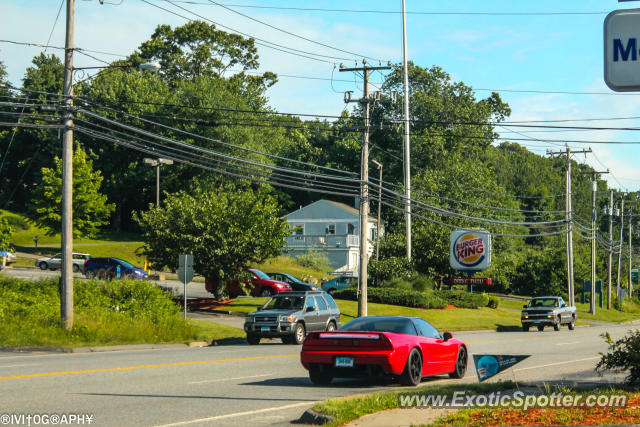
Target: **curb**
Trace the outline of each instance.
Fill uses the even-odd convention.
[[[317,412],[311,409],[308,409],[303,413],[301,417],[293,422],[295,424],[323,425],[334,421],[334,418]]]
[[[40,352],[63,353],[87,353],[102,352],[117,351],[138,350],[163,349],[193,347],[205,347],[210,345],[205,342],[190,342],[187,344],[140,344],[124,345],[102,346],[74,347],[69,348],[51,347],[38,347],[16,346],[0,346],[0,351],[13,352]]]
[[[231,311],[214,309],[203,309],[188,307],[188,311],[191,312],[197,312],[208,313],[221,314],[239,317],[247,317],[248,313],[235,311]]]

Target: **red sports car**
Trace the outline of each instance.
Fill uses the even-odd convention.
[[[373,316],[354,319],[335,332],[313,332],[306,337],[301,352],[301,362],[308,371],[311,381],[315,384],[329,384],[334,377],[348,377],[362,375],[392,375],[398,377],[403,385],[418,385],[425,376],[448,374],[453,378],[462,378],[466,372],[468,357],[467,347],[463,342],[452,337],[451,333],[446,332],[442,335],[431,325],[421,318],[400,316]]]

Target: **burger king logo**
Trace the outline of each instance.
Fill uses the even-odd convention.
[[[485,258],[485,251],[484,242],[481,236],[473,233],[466,233],[461,235],[456,239],[452,249],[454,253],[453,254],[458,263],[459,263],[463,266],[469,267],[473,267],[481,263]]]

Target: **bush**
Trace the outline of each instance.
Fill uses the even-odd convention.
[[[625,380],[629,385],[636,385],[640,384],[640,330],[630,331],[630,334],[614,342],[608,332],[602,335],[602,336],[609,345],[609,353],[603,354],[596,367],[596,371],[612,370],[617,373],[630,372]]]
[[[368,288],[368,301],[372,302],[409,307],[430,309],[437,308],[446,308],[446,302],[439,297],[432,294],[427,294],[411,290],[391,288]],[[347,288],[333,293],[333,297],[338,299],[357,300],[357,289],[353,288]]]
[[[412,284],[406,280],[402,278],[393,278],[393,279],[386,281],[381,284],[381,287],[408,290],[413,290]]]
[[[416,275],[411,282],[413,289],[417,291],[424,292],[432,289],[435,282],[431,277],[424,275]]]
[[[369,273],[372,277],[376,277],[379,281],[383,283],[394,278],[409,279],[414,273],[414,266],[413,262],[405,257],[389,257],[378,260],[371,260],[368,267],[369,269]]]
[[[317,270],[326,272],[331,270],[330,262],[326,254],[326,253],[310,248],[306,253],[302,254],[295,258],[296,263],[303,267],[305,267]]]
[[[447,303],[459,308],[467,308],[476,309],[479,307],[486,307],[489,301],[489,297],[485,294],[472,293],[461,290],[440,290],[433,293],[447,302]]]
[[[488,296],[488,300],[487,307],[494,309],[496,309],[498,308],[500,304],[500,300],[498,297],[494,296],[490,295],[492,296]]]
[[[74,281],[74,325],[71,331],[64,330],[60,323],[60,299],[57,278],[34,281],[0,277],[0,344],[12,346],[63,346],[188,341],[196,336],[198,330],[189,322],[185,323],[179,313],[180,307],[173,302],[170,295],[152,283],[128,280],[100,281]]]
[[[614,296],[616,295],[612,296],[612,308],[619,311],[623,311],[623,307],[622,302],[618,296]]]

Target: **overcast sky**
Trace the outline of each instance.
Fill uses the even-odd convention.
[[[515,1],[487,0],[459,0],[455,2],[407,0],[408,58],[423,67],[440,66],[454,78],[472,87],[480,100],[497,90],[512,109],[511,121],[573,120],[569,122],[546,124],[609,127],[638,127],[640,95],[613,93],[603,82],[603,21],[608,13],[618,8],[640,7],[640,2],[619,3],[615,0]],[[271,106],[283,112],[337,115],[344,109],[343,92],[349,89],[361,94],[363,81],[352,73],[338,73],[336,64],[352,65],[364,56],[397,63],[402,60],[402,31],[401,0],[313,0],[191,0],[187,1],[143,0],[106,0],[102,6],[97,0],[76,0],[76,46],[126,56],[150,36],[158,24],[182,25],[185,19],[153,6],[159,6],[192,19],[198,19],[191,11],[216,23],[264,40],[308,52],[334,57],[316,61],[258,45],[261,69],[276,72],[280,77],[279,83],[268,91]],[[587,162],[599,170],[609,168],[613,174],[606,177],[613,187],[635,191],[640,188],[640,177],[635,162],[640,156],[640,145],[604,145],[596,141],[640,142],[640,134],[632,131],[598,130],[517,129],[518,133],[498,127],[502,137],[543,141],[518,141],[540,155],[548,148],[558,150],[567,141],[584,141],[588,143],[568,142],[577,149],[592,147],[594,155],[574,157]],[[3,0],[0,5],[0,39],[45,44],[49,38],[62,0]],[[7,67],[10,81],[18,86],[32,58],[43,48],[18,46],[0,41],[0,59]],[[50,45],[64,46],[65,10],[64,5],[52,34]],[[281,29],[338,49],[330,49],[277,30],[230,11],[223,6]],[[103,65],[98,60],[75,54],[75,66]],[[108,62],[119,58],[102,53],[93,56]],[[383,77],[375,72],[371,80],[378,83]]]

